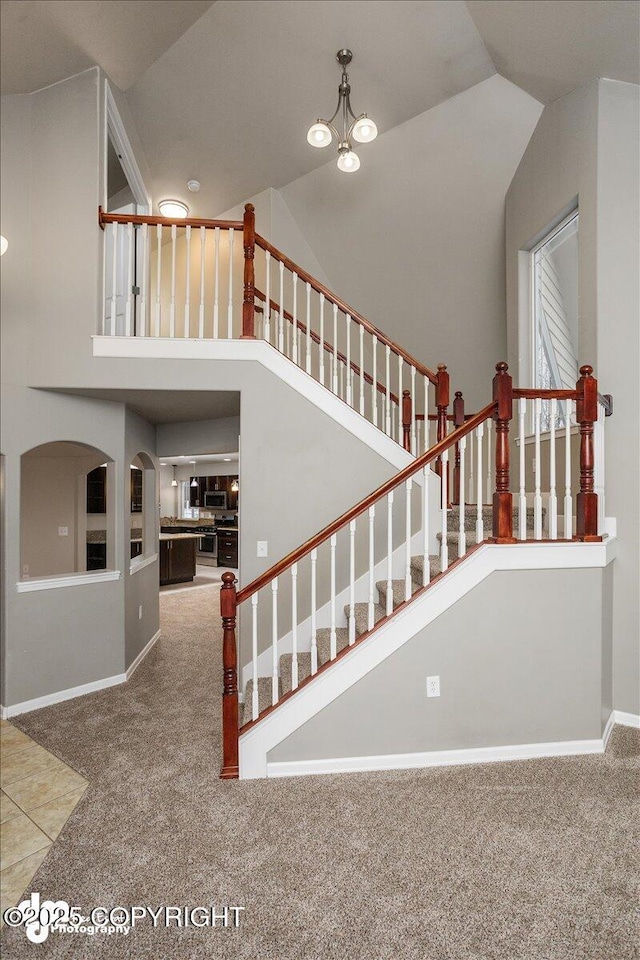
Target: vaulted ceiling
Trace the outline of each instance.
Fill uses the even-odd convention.
[[[383,133],[498,72],[544,103],[598,76],[639,83],[640,6],[633,0],[356,0],[112,0],[108,4],[94,0],[2,0],[2,93],[27,93],[98,63],[127,95],[151,172],[154,198],[169,195],[187,197],[194,214],[214,215],[269,186],[281,187],[328,161],[327,153],[309,147],[304,136],[311,120],[333,112],[340,77],[334,53],[345,45],[355,52],[350,72],[355,109],[368,111]],[[203,190],[196,197],[188,194],[185,182],[193,177],[201,181]]]

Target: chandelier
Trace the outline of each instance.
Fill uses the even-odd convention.
[[[342,69],[342,78],[338,90],[339,97],[336,110],[330,120],[319,119],[308,129],[307,140],[312,146],[320,148],[327,146],[332,142],[332,133],[336,138],[338,145],[338,154],[337,167],[344,172],[356,172],[360,166],[360,159],[352,148],[352,139],[360,143],[368,143],[375,139],[378,131],[375,123],[363,113],[356,117],[351,107],[350,98],[351,89],[346,68],[352,59],[352,51],[342,48],[335,56]],[[340,116],[337,122],[342,125],[341,131],[333,122]]]

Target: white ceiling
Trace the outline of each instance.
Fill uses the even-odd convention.
[[[127,94],[151,172],[154,199],[175,195],[187,199],[194,215],[214,216],[270,186],[281,187],[327,162],[329,151],[315,150],[305,142],[310,121],[334,111],[340,72],[334,60],[336,49],[347,45],[355,52],[350,74],[354,109],[370,113],[383,133],[498,72],[544,103],[598,76],[639,83],[640,6],[633,0],[433,0],[163,0],[2,0],[2,93],[29,92],[98,63]],[[186,180],[200,179],[203,189],[196,195],[187,193]]]

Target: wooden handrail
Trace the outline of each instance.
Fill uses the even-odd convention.
[[[438,457],[492,415],[496,405],[494,400],[463,425],[458,428],[423,454],[412,463],[395,475],[317,534],[279,561],[240,591],[237,595],[237,604],[242,603],[289,567],[321,544],[366,510],[376,502]]]
[[[98,221],[100,226],[103,230],[106,223],[126,224],[130,223],[169,226],[185,226],[243,230],[243,221],[202,219],[198,218],[173,218],[154,216],[127,214],[115,214],[107,213],[99,206],[99,216]]]
[[[380,342],[389,347],[397,355],[402,357],[407,363],[429,379],[432,384],[438,384],[438,375],[413,357],[360,314],[347,305],[344,301],[333,293],[323,284],[260,235],[256,233],[255,238],[256,245],[268,252],[292,272],[319,293],[362,326]]]
[[[512,395],[514,399],[541,399],[545,400],[552,399],[576,399],[577,395],[576,390],[556,389],[522,388],[513,388]]]
[[[309,330],[309,334],[312,340],[319,346],[321,342],[320,337],[314,330]],[[256,287],[253,294],[264,303],[266,303],[266,295]],[[333,346],[329,342],[325,340],[323,346],[326,352],[333,356],[334,352]],[[361,375],[360,367],[353,361],[350,361],[350,368],[357,376]],[[293,315],[284,308],[281,315],[289,322],[294,323]],[[346,365],[347,359],[345,355],[340,351],[335,351],[335,355],[339,361]],[[270,308],[280,314],[280,305],[270,297]],[[299,318],[296,322],[297,328],[306,335],[307,330],[306,326]],[[373,385],[373,378],[366,371],[362,374],[364,379],[369,385]],[[386,396],[386,388],[377,380],[376,385],[377,390],[382,394]],[[389,396],[392,403],[398,404],[398,397],[393,392],[389,392]]]

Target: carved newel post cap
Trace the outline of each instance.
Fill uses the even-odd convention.
[[[253,212],[255,208],[253,204],[251,203],[246,203],[244,208],[246,212]]]
[[[580,373],[583,378],[591,377],[593,373],[593,367],[587,364],[580,367]]]
[[[410,392],[408,389],[404,389],[403,392],[403,397],[408,397],[410,396]]]
[[[448,370],[446,364],[442,363],[440,363],[439,365],[438,363],[437,370],[440,372]]]
[[[456,391],[455,393],[455,397],[457,398],[461,398],[462,396],[462,391]]]
[[[224,573],[223,572],[222,577],[223,585],[227,587],[231,587],[235,582],[235,575],[229,571],[228,571]]]
[[[506,374],[509,368],[506,362],[503,361],[496,364],[496,372],[500,374]]]

